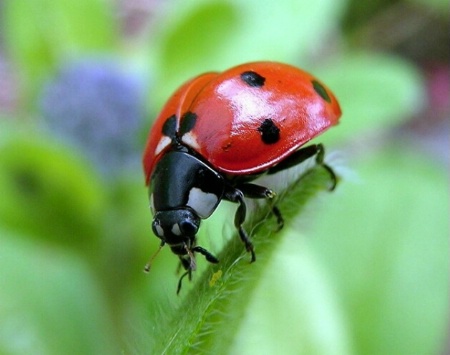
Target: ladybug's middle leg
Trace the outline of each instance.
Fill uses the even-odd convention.
[[[251,183],[243,183],[238,185],[238,189],[243,192],[244,196],[249,198],[256,199],[262,199],[262,198],[270,200],[274,199],[276,195],[274,191],[263,186]],[[279,209],[274,205],[272,205],[272,214],[276,217],[278,225],[278,230],[282,229],[284,225],[284,220]]]
[[[224,199],[233,202],[238,203],[239,205],[236,212],[234,221],[235,225],[238,230],[240,238],[244,244],[246,248],[247,252],[251,252],[251,262],[255,262],[256,258],[253,245],[250,240],[248,235],[242,226],[245,221],[246,215],[246,210],[247,210],[243,192],[238,189],[230,187],[228,191],[225,191],[224,195]]]

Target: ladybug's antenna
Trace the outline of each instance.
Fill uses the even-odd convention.
[[[161,243],[158,249],[152,256],[147,263],[144,268],[144,272],[148,273],[150,271],[151,265],[153,261],[159,253],[162,248],[164,245],[164,243]]]

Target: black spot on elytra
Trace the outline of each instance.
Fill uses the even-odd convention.
[[[184,113],[181,119],[180,128],[180,135],[182,135],[192,130],[194,127],[196,123],[197,118],[197,114],[189,111],[185,113]]]
[[[323,99],[329,103],[331,103],[331,99],[327,91],[322,84],[315,80],[313,80],[312,83],[313,87],[317,94],[323,98]]]
[[[176,115],[172,115],[166,120],[162,128],[162,134],[171,138],[174,138],[176,135],[176,119],[177,121]]]
[[[261,138],[264,144],[273,144],[277,142],[280,138],[280,130],[275,124],[272,119],[265,119],[258,128],[257,130],[261,133]]]
[[[265,78],[253,71],[246,71],[242,73],[241,73],[240,77],[245,83],[252,87],[261,87],[263,86],[265,82]]]

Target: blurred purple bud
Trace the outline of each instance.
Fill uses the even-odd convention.
[[[76,146],[104,173],[112,176],[121,174],[120,169],[124,170],[140,162],[140,153],[138,145],[138,131],[143,119],[143,92],[144,86],[137,78],[122,70],[117,64],[106,61],[87,60],[68,64],[61,69],[48,83],[43,90],[39,105],[47,127],[58,137]]]

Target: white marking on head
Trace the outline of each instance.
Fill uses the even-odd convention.
[[[191,132],[188,132],[182,136],[182,142],[189,146],[190,147],[196,149],[200,149],[200,146],[197,140],[197,138],[195,134]]]
[[[163,136],[160,140],[155,150],[154,155],[156,156],[160,154],[164,149],[170,145],[172,141],[170,137],[166,136]]]
[[[215,194],[211,193],[206,193],[199,188],[195,187],[190,190],[188,201],[187,205],[193,209],[197,213],[200,218],[208,218],[213,212],[217,206],[219,199]]]
[[[171,231],[174,235],[180,236],[182,235],[179,225],[176,223],[175,223],[172,228]]]
[[[155,224],[155,229],[159,237],[164,237],[164,231],[162,227],[158,224],[156,226]]]

